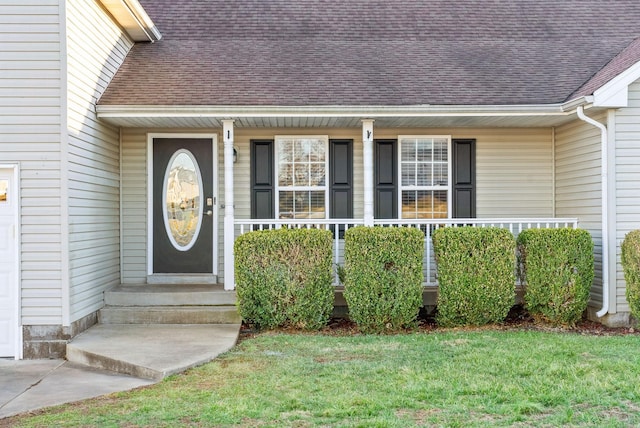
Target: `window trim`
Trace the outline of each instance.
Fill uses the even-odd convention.
[[[432,191],[439,191],[446,190],[447,194],[447,219],[452,218],[453,203],[452,198],[453,193],[452,178],[452,135],[424,135],[415,134],[411,135],[397,135],[397,146],[398,167],[397,174],[398,185],[397,192],[397,218],[404,220],[413,220],[410,218],[402,218],[402,194],[403,190],[412,190],[417,191],[421,190]],[[403,139],[447,139],[447,186],[415,186],[417,185],[405,186],[402,183],[402,143]]]
[[[325,195],[325,210],[323,219],[329,218],[329,196],[330,198],[329,185],[329,135],[276,135],[274,139],[274,191],[275,195],[274,199],[274,213],[276,219],[280,219],[280,190],[284,189],[288,191],[323,191]],[[325,175],[324,186],[280,186],[279,180],[280,161],[279,163],[280,146],[283,139],[291,140],[300,139],[318,139],[323,141],[323,146],[325,154]]]

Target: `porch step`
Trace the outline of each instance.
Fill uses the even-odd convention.
[[[236,306],[206,306],[200,305],[198,306],[106,306],[99,311],[98,320],[99,324],[238,324],[242,322]]]
[[[213,285],[217,284],[217,276],[210,274],[153,274],[147,276],[147,284],[181,284],[185,285],[190,284],[204,284]]]
[[[142,285],[128,286],[122,285],[105,292],[105,305],[110,306],[193,306],[197,305],[218,306],[236,306],[236,291],[225,291],[221,285],[197,284],[182,284],[178,285],[170,284],[155,284],[153,285]]]
[[[210,284],[173,284],[121,285],[105,292],[105,305],[98,313],[98,323],[74,338],[66,347],[66,358],[70,361],[92,367],[154,380],[159,380],[169,375],[211,360],[234,345],[238,337],[241,321],[236,305],[236,292],[225,291],[222,285]]]
[[[155,284],[151,285],[129,286],[122,285],[105,292],[105,307],[98,312],[98,320],[100,324],[237,324],[241,322],[236,305],[236,295],[234,291],[225,291],[221,285],[199,284]]]

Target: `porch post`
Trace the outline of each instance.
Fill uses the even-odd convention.
[[[234,221],[234,175],[233,171],[234,149],[234,120],[222,120],[223,126],[224,158],[224,259],[224,290],[235,290],[234,257],[233,251],[235,230]]]
[[[363,159],[364,181],[364,222],[365,226],[373,226],[374,214],[374,185],[373,144],[373,119],[362,119],[363,143]]]

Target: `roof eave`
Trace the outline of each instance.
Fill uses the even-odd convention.
[[[135,42],[155,42],[161,39],[162,35],[144,9],[138,0],[99,0],[104,7]]]

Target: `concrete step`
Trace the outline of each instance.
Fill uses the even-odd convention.
[[[162,324],[146,325],[98,324],[80,334],[67,344],[67,359],[72,362],[142,378],[157,380],[209,361],[232,348],[236,344],[241,324],[169,325]]]
[[[216,275],[199,273],[189,274],[157,274],[147,275],[147,284],[203,284],[216,285],[218,279]]]
[[[198,305],[196,306],[107,306],[101,309],[98,314],[98,322],[101,324],[238,324],[242,322],[236,306],[212,306]]]
[[[215,306],[236,305],[236,291],[225,291],[221,285],[199,284],[153,284],[151,285],[121,285],[105,292],[105,305],[112,306],[179,306],[210,305]]]

